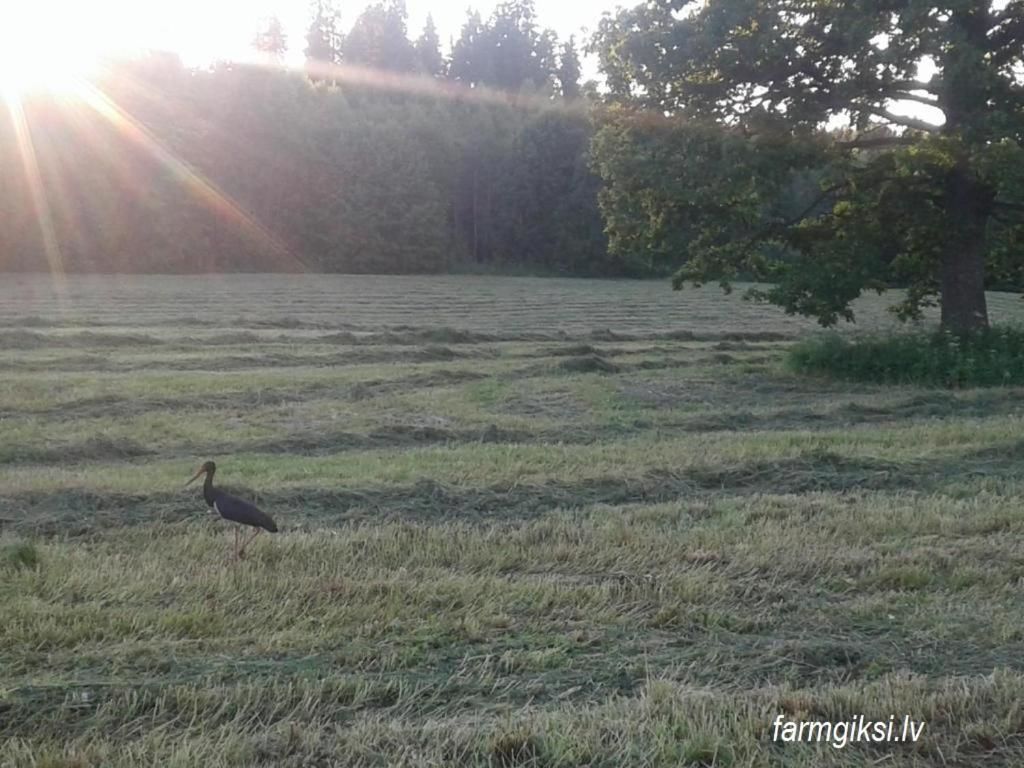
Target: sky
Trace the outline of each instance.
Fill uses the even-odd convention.
[[[124,53],[149,48],[177,51],[186,64],[201,66],[219,58],[239,60],[252,55],[251,40],[270,15],[276,15],[283,23],[289,44],[289,63],[301,64],[305,33],[310,17],[310,0],[88,0],[0,0],[0,46],[31,53],[37,42],[50,50],[59,49],[61,58],[94,56],[101,53]],[[433,16],[445,49],[450,37],[457,37],[469,6],[476,8],[485,19],[492,12],[498,0],[408,0],[410,38],[417,37],[429,12]],[[574,33],[581,43],[584,36],[580,28],[594,29],[606,7],[611,9],[618,0],[609,0],[608,5],[592,0],[536,0],[539,25],[553,28],[563,40]],[[367,4],[366,0],[340,0],[342,30],[347,30]],[[592,62],[588,62],[586,76],[593,75]],[[12,66],[12,56],[6,56],[4,66]],[[53,19],[61,19],[60,25],[54,25]]]

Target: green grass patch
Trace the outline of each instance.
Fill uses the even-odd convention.
[[[1024,385],[1024,327],[998,327],[970,334],[958,335],[941,331],[869,335],[849,337],[834,333],[815,336],[798,343],[790,349],[787,358],[788,367],[795,372],[827,375],[846,380],[890,384],[911,384],[955,388]]]

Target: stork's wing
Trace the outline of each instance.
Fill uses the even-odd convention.
[[[220,491],[215,500],[215,508],[222,517],[231,521],[265,529],[270,532],[277,532],[278,528],[273,519],[253,504],[228,493]]]
[[[216,489],[219,493],[223,493],[234,497],[243,501],[248,499],[250,503],[260,504],[263,500],[262,495],[257,490],[243,485],[231,484],[218,485]]]

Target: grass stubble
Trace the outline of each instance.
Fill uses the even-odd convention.
[[[563,331],[528,324],[510,309],[523,301],[516,281],[471,330],[401,314],[346,328],[291,281],[280,292],[309,316],[281,314],[227,328],[211,313],[186,323],[164,278],[150,317],[135,325],[83,287],[77,303],[103,317],[71,317],[40,301],[3,319],[0,384],[0,766],[624,766],[1024,765],[1024,629],[1020,391],[887,388],[794,377],[780,363],[795,328],[762,308],[760,322],[732,328],[714,293],[690,299],[693,323],[630,325],[587,304],[578,283],[566,282]],[[206,458],[216,458],[224,484],[243,489],[277,517],[283,533],[259,539],[244,563],[227,562],[229,532],[181,482]],[[780,713],[792,719],[909,716],[927,723],[918,744],[785,745],[771,743],[771,721]],[[455,285],[459,300],[491,296],[496,280]]]

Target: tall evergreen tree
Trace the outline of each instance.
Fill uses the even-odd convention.
[[[444,59],[440,50],[440,41],[432,15],[428,14],[422,33],[415,43],[415,49],[418,66],[423,73],[436,77],[444,75],[445,65]]]
[[[278,16],[271,16],[264,29],[257,33],[253,41],[253,47],[264,58],[267,63],[276,64],[281,63],[287,50],[287,37]]]
[[[562,97],[567,100],[574,100],[580,97],[581,93],[580,79],[581,75],[581,65],[575,42],[575,37],[571,36],[561,47],[558,65],[557,77]]]
[[[483,85],[515,94],[524,88],[543,93],[552,93],[556,73],[555,50],[557,38],[553,31],[537,29],[534,0],[510,0],[499,5],[487,23],[482,23],[478,14],[471,12],[453,49],[451,64],[451,77],[470,86]]]
[[[487,76],[482,58],[483,37],[486,31],[479,12],[475,10],[469,10],[461,30],[459,39],[451,46],[451,52],[449,68],[449,77],[469,87],[473,87],[486,81]]]
[[[549,81],[551,72],[543,70],[551,63],[551,39],[537,30],[534,0],[510,0],[497,7],[488,25],[487,46],[484,53],[492,62],[489,85],[514,93],[526,86],[541,91]]]
[[[416,70],[416,53],[407,36],[407,10],[404,0],[388,0],[370,5],[360,15],[342,44],[342,56],[347,63],[384,71],[411,72]]]
[[[338,25],[339,13],[333,0],[314,0],[312,7],[313,13],[311,22],[306,35],[306,43],[305,54],[308,66],[314,75],[316,70],[325,66],[336,64],[340,61],[340,45],[341,37],[338,31]]]

